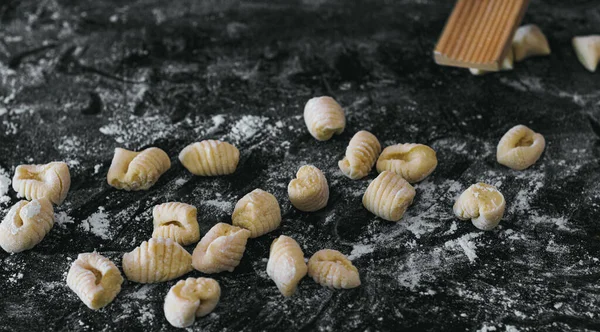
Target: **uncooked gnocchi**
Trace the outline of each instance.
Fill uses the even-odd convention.
[[[30,200],[35,199],[48,198],[53,204],[60,205],[66,197],[70,187],[71,181],[69,169],[66,163],[62,162],[52,162],[44,165],[21,165],[16,168],[12,183],[13,188],[20,196]]]
[[[140,283],[154,283],[168,281],[179,277],[193,270],[191,264],[192,259],[191,255],[182,247],[176,242],[170,239],[159,238],[155,239],[153,238],[144,242],[132,251],[123,255],[122,264],[124,273],[129,280]]]
[[[539,27],[535,25],[531,24],[519,27],[515,33],[512,44],[514,57],[514,61],[519,62],[529,57],[538,56],[549,55],[551,52],[547,39]]]
[[[169,291],[165,298],[164,309],[165,316],[168,322],[173,326],[182,328],[192,325],[197,317],[202,317],[207,315],[214,310],[220,300],[221,290],[217,281],[210,278],[186,278],[188,279],[178,281]]]
[[[592,35],[588,36],[584,36],[574,37],[572,41],[572,45],[579,60],[584,67],[591,72],[595,72],[596,69],[600,60],[600,35]]]
[[[455,203],[453,209],[455,215],[462,220],[467,220],[471,219],[473,225],[482,230],[490,230],[496,227],[502,218],[505,210],[505,201],[503,195],[493,186],[483,183],[478,183],[471,186],[461,194]]]
[[[208,233],[204,236],[193,251],[192,264],[195,269],[204,273],[217,273],[225,271],[232,272],[239,264],[243,256],[246,246],[247,241],[251,233],[246,229],[223,223],[218,223],[210,229]]]
[[[304,110],[304,119],[307,127],[311,135],[319,141],[325,141],[330,139],[335,134],[340,134],[344,131],[346,122],[344,112],[341,106],[331,97],[324,96],[310,99],[306,104]]]
[[[361,284],[359,273],[357,269],[348,258],[338,251],[329,249],[324,249],[315,253],[310,259],[308,263],[308,275],[314,279],[314,281],[321,285],[326,287],[339,289],[341,288],[345,289],[354,288],[360,286]]]
[[[540,158],[545,148],[545,140],[542,135],[533,131],[529,128],[523,125],[517,125],[506,132],[499,142],[497,148],[497,161],[501,164],[516,170],[523,170],[531,166]]]
[[[411,185],[399,175],[389,171],[382,171],[369,185],[363,197],[363,204],[366,209],[380,218],[390,221],[399,221],[402,217],[407,209],[412,203],[416,192],[412,185]]]
[[[369,132],[364,130],[356,133],[350,141],[343,159],[338,162],[338,165],[343,174],[354,180],[363,178],[368,174],[374,165],[381,151],[381,146],[377,138]]]
[[[91,309],[97,310],[111,303],[120,291],[123,279],[119,270],[111,260],[95,252],[79,254],[77,259],[72,264],[67,275],[67,284],[70,289],[77,294],[83,303]]]
[[[226,142],[214,140],[206,140],[194,143],[187,146],[180,152],[179,159],[184,167],[192,173],[201,176],[214,176],[231,174],[235,172],[239,161],[240,152],[236,147]]]
[[[253,238],[263,235],[278,228],[281,222],[281,213],[279,204],[276,198],[271,194],[260,189],[256,189],[246,195],[236,203],[232,217],[232,224],[249,230],[251,233],[250,237]]]
[[[184,246],[197,242],[200,238],[200,232],[197,220],[197,209],[193,206],[188,204],[177,202],[170,202],[155,206],[153,209],[153,218],[154,230],[152,236],[154,238],[169,238]]]
[[[157,182],[161,175],[165,173],[171,166],[170,160],[167,154],[159,148],[151,147],[140,152],[136,152],[116,147],[114,156],[107,175],[107,180],[108,184],[118,189],[123,189],[129,191],[147,190]]]
[[[41,242],[54,225],[54,213],[52,205],[47,198],[34,199],[30,202],[23,200],[12,206],[8,213],[0,224],[0,245],[6,252],[15,253],[31,249]]]
[[[314,166],[310,165],[303,165],[298,171],[295,178],[288,184],[288,194],[291,204],[299,210],[307,212],[311,212],[319,210],[326,206],[329,198],[329,189],[327,180],[323,172]]]
[[[270,248],[270,254],[267,266],[267,275],[274,281],[282,295],[287,297],[291,296],[295,293],[297,286],[300,281],[307,273],[307,266],[304,260],[304,255],[301,248],[295,240],[289,237],[283,235],[273,241]]]
[[[437,161],[436,152],[428,146],[421,144],[397,144],[385,148],[382,152],[378,159],[376,168],[378,172],[391,171],[401,176],[410,183],[420,182],[432,173],[437,166]]]

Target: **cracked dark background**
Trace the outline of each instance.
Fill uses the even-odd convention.
[[[474,77],[467,70],[436,66],[430,55],[454,3],[428,0],[363,0],[215,1],[5,0],[0,2],[0,183],[7,183],[17,165],[62,160],[71,165],[72,187],[65,203],[55,209],[57,223],[44,240],[31,251],[10,255],[0,251],[0,331],[113,331],[172,330],[161,311],[165,294],[176,281],[147,285],[126,282],[114,302],[100,311],[90,311],[65,284],[66,272],[78,253],[96,250],[120,265],[122,255],[152,236],[151,208],[169,200],[197,205],[202,236],[218,221],[229,222],[235,201],[257,187],[275,194],[282,206],[283,220],[280,229],[249,242],[243,261],[234,272],[212,275],[223,287],[221,302],[212,314],[199,320],[188,330],[343,331],[428,330],[508,331],[600,329],[599,242],[598,208],[599,185],[600,79],[579,65],[570,43],[572,36],[599,33],[600,1],[532,1],[523,23],[539,24],[549,40],[553,54],[517,63],[513,71]],[[385,222],[368,213],[361,205],[361,196],[375,172],[359,182],[346,179],[336,166],[353,134],[363,129],[373,132],[384,145],[408,142],[428,144],[438,152],[439,166],[430,177],[418,185],[415,202],[400,223]],[[361,273],[362,287],[350,290],[327,290],[305,277],[293,298],[284,299],[265,272],[270,242],[281,234],[292,236],[302,245],[307,259],[319,249],[334,248],[350,256]],[[163,148],[172,158],[172,167],[149,192],[124,192],[108,187],[105,178],[115,146],[138,150],[152,146]],[[451,205],[461,191],[480,180],[497,186],[507,199],[507,213],[497,230],[482,232],[452,216]],[[211,178],[193,177],[175,158],[184,145],[204,139],[224,139],[241,150],[239,169],[231,176]],[[546,136],[547,150],[535,166],[519,173],[495,163],[495,146],[506,129],[522,123]],[[316,213],[300,213],[289,204],[286,187],[298,168],[307,162],[324,170],[332,189],[328,207]],[[308,134],[301,116],[305,101],[316,95],[333,95],[346,110],[348,124],[344,133],[327,142],[317,142]],[[11,189],[5,194],[0,184],[0,215],[19,200]],[[203,276],[195,270],[187,276]]]

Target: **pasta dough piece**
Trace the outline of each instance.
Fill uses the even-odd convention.
[[[514,67],[514,55],[512,50],[512,46],[511,46],[507,54],[503,60],[501,66],[501,71],[508,71],[513,69]],[[483,75],[491,72],[493,71],[489,71],[475,68],[469,68],[470,73],[474,75]]]
[[[497,149],[497,161],[501,164],[516,170],[523,170],[531,166],[540,158],[545,148],[545,138],[540,134],[535,132],[523,125],[517,125],[506,132],[498,144]]]
[[[519,62],[529,57],[538,56],[549,55],[551,52],[547,39],[539,27],[535,25],[531,24],[519,27],[515,33],[512,44],[514,57],[514,61]]]
[[[80,253],[77,259],[73,262],[67,275],[67,284],[70,289],[76,293],[83,303],[91,309],[97,310],[111,303],[121,290],[123,279],[119,270],[112,261],[97,253]]]
[[[342,108],[333,98],[325,96],[310,99],[306,104],[304,110],[304,117],[305,123],[311,135],[319,141],[325,141],[330,139],[335,134],[339,135],[344,131],[346,122],[344,112]]]
[[[308,263],[308,275],[313,278],[315,282],[326,287],[339,289],[341,288],[346,289],[358,287],[361,283],[358,270],[351,262],[348,258],[338,251],[329,249],[324,249],[315,253],[310,259]]]
[[[31,249],[41,242],[54,225],[54,211],[51,203],[46,197],[39,199],[35,199],[30,202],[24,200],[20,201],[13,206],[0,224],[0,245],[6,252],[15,253]]]
[[[473,225],[482,230],[490,230],[496,227],[502,218],[505,210],[505,201],[503,195],[493,186],[483,183],[478,183],[471,186],[461,194],[455,203],[453,209],[454,213],[459,219],[464,220],[471,219]]]
[[[338,165],[344,175],[354,180],[363,178],[368,174],[374,165],[381,151],[381,145],[374,135],[367,131],[358,131],[350,141],[343,160],[339,161]]]
[[[288,196],[293,206],[302,211],[311,212],[319,210],[325,207],[327,204],[329,196],[329,189],[327,180],[322,171],[311,165],[303,165],[298,171],[296,175],[297,178],[292,180],[288,186]]]
[[[123,255],[122,265],[124,273],[129,280],[140,283],[152,283],[168,281],[179,277],[193,270],[191,264],[192,259],[191,255],[182,247],[176,242],[170,239],[159,238],[155,239],[153,238],[144,242],[132,251]]]
[[[398,145],[389,146],[384,149],[377,162],[377,171],[382,172],[386,170],[391,171],[401,176],[410,183],[420,182],[432,173],[437,166],[437,161],[436,152],[428,146],[420,144],[396,144]]]
[[[416,193],[414,187],[401,177],[401,176],[389,171],[382,171],[369,185],[363,196],[363,204],[366,209],[380,218],[390,221],[399,221],[402,217],[406,210],[412,203]]]
[[[596,69],[600,60],[600,35],[591,35],[589,36],[584,36],[574,37],[572,40],[573,47],[578,58],[581,63],[585,68],[591,72],[595,72]]]
[[[192,264],[195,269],[201,272],[208,273],[217,273],[225,271],[232,272],[239,264],[243,256],[246,246],[247,241],[250,236],[250,231],[242,228],[223,223],[218,223],[210,229],[208,233],[204,236],[193,251],[193,259]]]
[[[196,317],[202,317],[207,315],[214,310],[220,300],[221,290],[219,284],[216,280],[209,278],[186,278],[188,279],[178,281],[169,291],[165,298],[164,309],[165,316],[168,322],[173,326],[181,328],[191,326],[194,322]]]
[[[251,233],[250,237],[253,238],[263,235],[278,228],[281,222],[281,211],[277,199],[271,194],[260,189],[255,189],[237,202],[232,215],[232,224],[249,230]]]
[[[304,255],[301,248],[295,240],[289,237],[283,235],[273,241],[270,248],[270,255],[267,266],[267,274],[275,283],[282,294],[286,297],[292,296],[295,292],[298,284],[303,277],[307,274],[307,266],[304,260]]]
[[[167,154],[162,150],[158,148],[152,147],[139,152],[135,152],[120,148],[116,148],[112,162],[107,175],[107,180],[108,184],[118,189],[122,189],[129,191],[147,190],[157,182],[161,175],[165,173],[171,166],[170,160]]]
[[[71,180],[68,165],[63,162],[53,162],[43,165],[21,165],[16,168],[12,183],[13,188],[21,197],[25,197],[27,200],[47,198],[54,204],[59,205],[64,201],[70,188]]]
[[[231,174],[235,172],[239,161],[239,150],[234,146],[226,142],[211,140],[205,140],[203,141],[194,143],[187,146],[180,152],[179,157],[182,164],[187,170],[196,175],[203,176],[214,176]]]
[[[200,232],[197,220],[197,209],[193,206],[188,204],[177,202],[171,202],[158,205],[153,208],[153,216],[154,230],[152,236],[154,238],[169,238],[184,246],[197,242],[200,238]]]

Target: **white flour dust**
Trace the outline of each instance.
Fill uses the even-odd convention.
[[[108,214],[105,213],[104,207],[100,206],[97,212],[95,212],[86,219],[81,223],[81,227],[83,230],[88,231],[97,236],[103,239],[110,239],[109,224]]]

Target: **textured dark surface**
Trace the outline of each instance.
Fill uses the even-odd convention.
[[[490,331],[600,329],[599,243],[598,204],[599,195],[600,76],[588,73],[577,61],[569,42],[573,35],[599,33],[600,5],[599,1],[533,1],[524,22],[538,24],[549,38],[553,55],[517,63],[514,71],[473,78],[466,70],[435,66],[430,55],[453,3],[427,0],[369,1],[316,0],[264,2],[244,1],[145,0],[131,1],[7,0],[0,2],[0,209],[2,215],[18,200],[12,189],[5,195],[2,188],[18,164],[63,160],[70,164],[73,184],[65,204],[56,209],[57,223],[41,244],[29,251],[13,255],[0,252],[0,331],[68,330],[77,331],[169,330],[161,308],[165,294],[175,282],[147,285],[125,282],[117,299],[102,311],[89,311],[65,285],[66,272],[78,253],[96,250],[120,264],[121,256],[152,235],[151,206],[170,200],[197,205],[202,235],[218,221],[229,222],[234,203],[257,186],[275,194],[282,206],[283,224],[277,231],[250,241],[242,263],[234,272],[215,275],[223,290],[220,304],[212,314],[194,323],[192,330],[322,330],[458,329]],[[417,187],[416,201],[400,223],[383,222],[363,209],[360,197],[375,174],[356,182],[343,177],[336,165],[353,133],[364,128],[374,133],[384,145],[413,141],[430,145],[438,152],[439,168]],[[363,285],[354,290],[331,291],[305,277],[293,298],[284,299],[265,273],[270,242],[279,234],[291,235],[303,246],[307,258],[321,248],[335,248],[350,256],[362,275]],[[172,157],[173,167],[147,192],[119,192],[106,184],[105,177],[115,146],[139,150],[153,145],[162,148]],[[477,180],[497,185],[507,200],[506,216],[498,229],[486,233],[452,217],[451,206],[459,193]],[[207,138],[225,139],[239,147],[242,157],[236,174],[214,178],[193,177],[175,158],[184,145]],[[515,172],[495,163],[495,145],[506,130],[520,122],[545,135],[548,148],[538,163],[526,171]],[[287,185],[297,169],[308,162],[324,170],[331,187],[330,203],[325,210],[309,214],[294,210],[287,199]],[[327,142],[317,142],[308,134],[301,116],[304,104],[312,95],[333,95],[347,110],[347,131]]]

